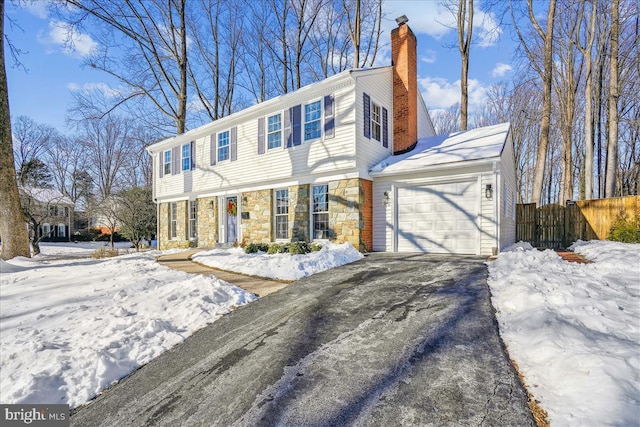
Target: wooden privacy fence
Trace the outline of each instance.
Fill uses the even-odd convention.
[[[526,241],[536,247],[545,248],[565,248],[578,240],[603,240],[607,238],[614,223],[621,211],[625,213],[630,220],[637,220],[640,216],[640,196],[626,196],[626,197],[590,200],[578,201],[565,207],[560,205],[546,205],[536,209],[536,203],[528,204],[518,204],[516,210],[516,241]]]

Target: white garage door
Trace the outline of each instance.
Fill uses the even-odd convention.
[[[403,188],[398,188],[397,195],[398,221],[397,234],[398,252],[412,252],[476,254],[479,249],[479,243],[477,223],[478,200],[477,181],[467,181]]]

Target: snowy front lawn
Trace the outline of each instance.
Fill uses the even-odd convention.
[[[625,426],[640,425],[640,245],[601,241],[577,242],[571,249],[594,262],[590,264],[569,263],[563,260],[552,250],[538,251],[521,243],[500,254],[497,260],[489,263],[489,283],[502,337],[508,349],[510,357],[518,364],[530,391],[548,413],[551,426]]]
[[[32,259],[15,258],[7,262],[0,261],[0,403],[67,403],[73,408],[86,402],[112,384],[234,308],[255,300],[255,296],[213,276],[193,275],[169,269],[154,261],[158,251],[126,255],[111,259],[95,260],[87,258],[102,243],[42,243],[42,254]],[[304,256],[276,256],[261,254],[246,255],[240,250],[214,251],[216,260],[225,260],[218,267],[264,276],[269,269],[283,273],[277,278],[290,279],[308,275],[359,259],[363,256],[349,245],[328,245],[320,251]],[[241,271],[237,265],[246,265]]]

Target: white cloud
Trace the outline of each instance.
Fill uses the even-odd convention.
[[[501,28],[493,13],[487,13],[480,11],[474,12],[474,31],[476,34],[476,38],[477,42],[480,47],[489,47],[496,44],[502,32]]]
[[[44,1],[29,1],[22,4],[22,5],[28,12],[37,17],[45,20],[48,16],[47,5],[48,7],[48,2]]]
[[[429,110],[446,109],[460,102],[460,80],[451,82],[444,78],[433,78],[427,77],[418,80],[418,84],[422,89],[422,95]],[[469,108],[470,112],[479,107],[484,103],[486,98],[487,88],[479,81],[475,79],[468,79]]]
[[[109,98],[114,98],[122,95],[122,91],[118,89],[113,88],[107,84],[102,82],[95,82],[89,83],[79,84],[75,82],[71,82],[67,84],[68,89],[73,92],[86,92],[84,93],[98,92],[102,93],[104,97]]]
[[[61,48],[64,53],[71,56],[78,55],[83,57],[91,54],[98,45],[90,36],[79,32],[69,25],[60,21],[51,21],[49,24],[49,31],[45,37],[40,37],[39,40],[41,44],[55,46]]]
[[[513,69],[511,65],[503,63],[497,63],[493,70],[492,71],[492,76],[495,77],[500,77],[504,76],[507,72],[509,72]]]
[[[410,26],[414,33],[421,33],[429,35],[439,40],[453,28],[446,27],[453,22],[450,12],[441,6],[440,2],[428,1],[394,0],[383,2],[383,13],[390,17],[383,22],[383,30],[390,32],[394,28],[396,27],[395,18],[404,15],[408,17]]]
[[[434,63],[437,61],[437,54],[434,50],[428,49],[423,50],[425,51],[421,51],[419,52],[423,55],[419,59],[424,62],[429,64]]]

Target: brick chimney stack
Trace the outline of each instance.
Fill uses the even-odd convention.
[[[397,19],[398,27],[392,30],[391,34],[393,77],[393,134],[394,154],[400,154],[411,150],[417,141],[417,55],[416,51],[417,43],[416,37],[407,24],[408,19],[404,16]]]

